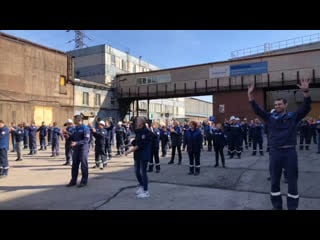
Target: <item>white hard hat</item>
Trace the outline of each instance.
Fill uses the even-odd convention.
[[[237,117],[237,118],[234,119],[238,121],[241,119]]]
[[[233,115],[232,117],[231,115],[230,120],[235,120],[236,119]]]
[[[98,124],[101,125],[105,126],[105,122],[101,120],[101,122],[100,120]]]
[[[119,120],[118,125],[122,125],[122,122],[120,121]]]
[[[69,120],[68,118],[67,123],[73,123],[73,122],[70,118]]]

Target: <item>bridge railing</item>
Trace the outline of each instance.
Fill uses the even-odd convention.
[[[202,95],[211,94],[215,92],[241,90],[247,89],[248,84],[254,83],[257,88],[274,88],[278,89],[285,88],[295,88],[300,79],[311,79],[311,85],[320,86],[320,65],[315,68],[290,69],[278,71],[271,71],[265,74],[240,76],[224,78],[217,78],[211,79],[207,78],[199,79],[190,79],[183,81],[176,79],[174,82],[162,84],[136,85],[126,85],[125,82],[117,82],[117,94],[118,98],[149,99],[177,97]]]
[[[231,52],[231,58],[237,58],[251,55],[264,53],[272,51],[294,47],[311,43],[319,42],[320,40],[320,33],[315,33],[315,34],[297,37],[295,38],[279,41],[270,43],[266,43],[263,45],[247,48],[236,50]]]

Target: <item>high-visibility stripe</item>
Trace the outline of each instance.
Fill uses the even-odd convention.
[[[160,166],[160,163],[154,165],[159,166]]]
[[[153,163],[149,163],[149,165],[153,165]]]
[[[3,169],[2,165],[1,167],[0,165],[0,169]]]
[[[4,169],[9,169],[9,166],[5,167],[2,168]]]
[[[287,196],[292,198],[297,199],[299,198],[299,195],[293,195],[288,193]]]
[[[253,150],[253,152],[256,152],[258,150]]]
[[[189,167],[194,167],[196,165],[189,165]]]
[[[200,168],[200,165],[198,165],[194,167],[199,168]]]
[[[281,192],[270,192],[271,196],[280,196],[281,194]]]
[[[241,151],[236,151],[237,153],[241,153]]]

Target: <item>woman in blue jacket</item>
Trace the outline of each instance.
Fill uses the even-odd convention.
[[[189,125],[190,127],[186,132],[184,136],[184,149],[186,145],[189,158],[189,165],[190,163],[189,171],[189,175],[199,175],[200,173],[200,154],[202,146],[203,137],[202,136],[201,131],[197,126],[197,122],[193,121],[191,121]]]

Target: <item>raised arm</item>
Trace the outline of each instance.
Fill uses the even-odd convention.
[[[252,84],[248,86],[248,98],[254,112],[263,119],[266,120],[267,120],[268,116],[268,114],[265,110],[261,109],[261,108],[256,102],[254,98],[253,91],[254,93],[254,84]]]
[[[300,84],[297,84],[297,85],[302,91],[304,97],[304,101],[302,105],[299,108],[296,113],[297,113],[297,122],[298,122],[304,118],[311,110],[311,98],[309,92],[309,86],[310,80],[308,79],[302,79],[301,81],[300,79]]]

